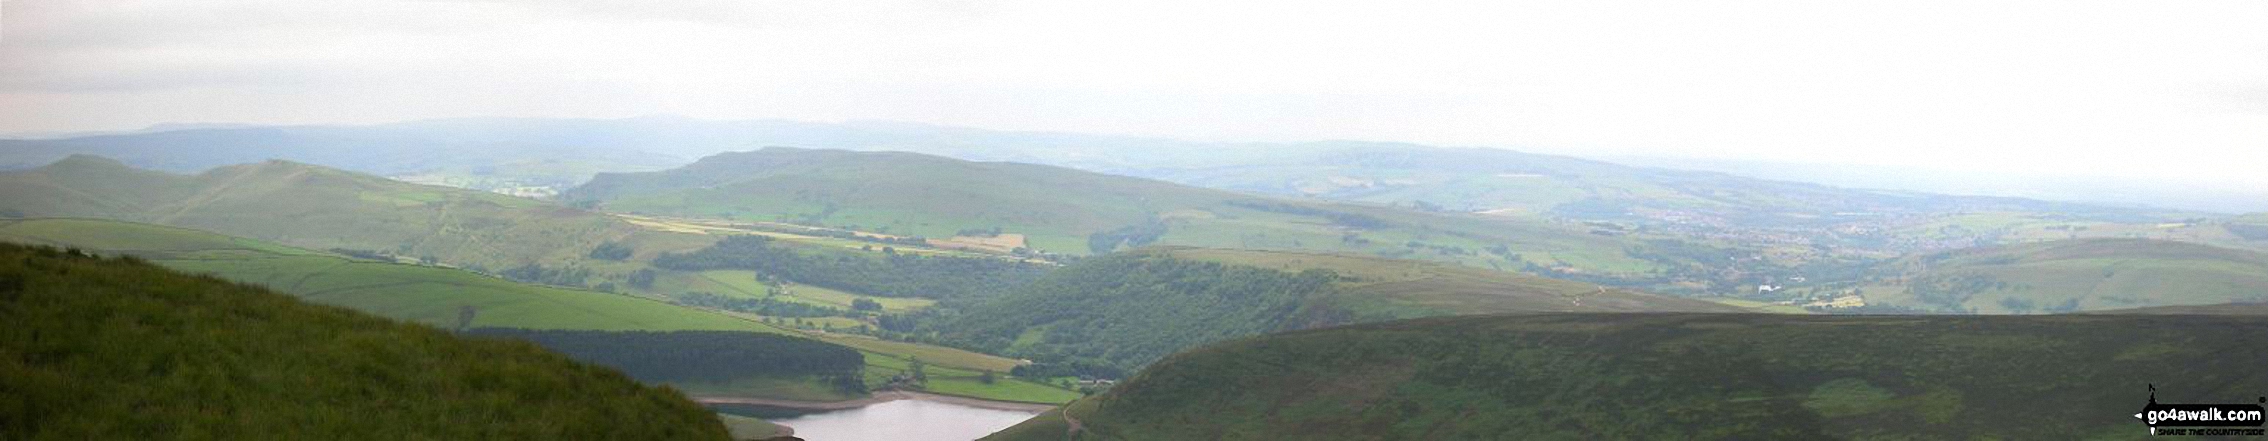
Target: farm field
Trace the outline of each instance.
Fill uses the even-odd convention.
[[[1869,304],[1883,304],[1927,310],[1997,314],[2093,311],[2156,306],[2195,305],[2268,300],[2268,253],[2184,242],[2147,239],[2075,239],[1983,247],[1903,259],[1876,270],[1874,274],[1852,287]],[[1825,294],[1844,291],[1842,287],[1827,287]]]

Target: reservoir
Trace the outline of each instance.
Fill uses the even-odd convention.
[[[850,409],[768,418],[772,422],[793,428],[795,436],[813,441],[900,440],[914,441],[964,441],[979,438],[1031,418],[1039,412],[980,408],[966,405],[919,399],[900,399]]]

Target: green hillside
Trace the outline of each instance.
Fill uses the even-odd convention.
[[[1601,288],[1593,285],[1436,263],[1305,253],[1167,247],[1090,258],[1051,273],[1040,280],[970,306],[936,327],[945,339],[997,353],[1054,364],[1097,365],[1129,371],[1171,353],[1210,342],[1285,330],[1440,315],[1560,311],[1698,311],[1739,312],[1743,309],[1708,302]],[[1111,376],[1109,370],[1089,369],[1085,374]]]
[[[727,429],[710,413],[672,390],[645,387],[614,371],[578,362],[527,343],[461,340],[441,330],[382,319],[334,307],[307,304],[285,295],[209,277],[192,276],[129,260],[95,258],[48,249],[0,243],[0,323],[0,408],[1,439],[569,439],[725,439]]]
[[[1640,241],[1623,233],[1599,232],[1546,222],[1367,205],[1279,199],[1055,167],[1003,162],[973,162],[908,153],[775,148],[710,156],[683,168],[657,172],[602,174],[561,197],[618,212],[813,224],[882,233],[942,238],[977,230],[1025,235],[1028,247],[1054,253],[1089,254],[1150,244],[1253,249],[1307,250],[1441,261],[1512,270],[1528,268],[1610,278],[1649,279],[1663,270],[1706,263],[1681,255],[1632,255]]]
[[[195,175],[179,175],[135,169],[109,159],[81,155],[31,170],[0,173],[0,216],[100,218],[185,227],[315,249],[341,248],[381,252],[412,258],[429,257],[445,263],[501,270],[531,263],[553,264],[581,259],[594,245],[606,241],[643,241],[653,234],[600,214],[487,192],[414,184],[311,165],[279,161],[220,167]]]
[[[2268,378],[2255,374],[2268,349],[2268,320],[2259,317],[2098,315],[2040,316],[1836,316],[1741,314],[1536,314],[1429,318],[1278,334],[1229,342],[1176,354],[1107,392],[993,435],[1000,440],[1064,440],[1074,422],[1082,430],[1073,439],[1844,439],[2109,439],[2146,437],[2145,425],[2131,416],[2152,398],[2169,403],[2250,403],[2268,388]]]
[[[75,219],[0,220],[0,241],[72,247],[103,253],[133,255],[176,270],[212,274],[232,281],[260,285],[316,302],[337,305],[387,317],[447,328],[474,327],[503,327],[541,329],[658,330],[741,330],[781,332],[762,324],[718,314],[625,295],[531,285],[450,269],[365,260],[187,229],[112,221]]]
[[[2173,241],[2142,239],[2079,239],[1976,248],[1905,259],[1875,271],[1873,278],[1854,286],[1869,305],[1885,305],[1933,311],[1973,311],[1981,313],[2030,313],[2100,310],[2169,305],[2194,305],[2268,300],[2268,253]]]
[[[500,328],[631,331],[726,330],[797,334],[855,348],[866,358],[865,374],[870,385],[883,385],[889,377],[905,372],[908,360],[918,357],[929,364],[932,391],[979,398],[1064,403],[1078,394],[1019,381],[980,382],[983,371],[1005,372],[1016,365],[1015,360],[941,347],[836,333],[798,333],[760,322],[755,318],[686,307],[635,296],[525,284],[452,269],[371,261],[187,229],[112,221],[77,219],[0,220],[0,241],[71,247],[102,253],[133,255],[181,271],[211,274],[234,281],[261,285],[317,302],[343,306],[374,314],[446,328]],[[750,376],[728,380],[672,383],[695,394],[825,401],[860,398],[864,393],[840,391],[824,379]],[[736,274],[754,285],[754,278],[745,272]]]

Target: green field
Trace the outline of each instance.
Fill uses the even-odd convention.
[[[1753,300],[1717,297],[1702,299],[1714,302],[1749,309],[1755,312],[1795,314],[1809,314],[1814,312],[1798,306],[1777,304]]]
[[[2254,374],[2268,344],[2268,318],[2259,315],[2166,317],[2122,314],[2043,316],[1840,316],[1769,314],[1582,314],[1439,317],[1267,335],[1189,350],[1159,362],[1109,391],[1066,408],[1085,430],[1071,439],[1610,439],[1663,437],[1721,439],[2123,439],[2147,437],[2144,424],[2130,416],[2151,398],[2168,403],[2249,403],[2268,387],[2268,378]],[[1063,440],[1069,428],[1060,414],[1044,414],[987,439]]]
[[[1859,289],[1869,304],[1887,304],[1935,310],[1972,311],[1980,313],[2033,313],[2103,310],[2153,306],[2211,304],[2268,300],[2268,253],[2182,242],[2142,239],[2077,239],[1977,248],[1905,259],[1877,270]]]
[[[657,280],[654,292],[674,292],[699,291],[744,298],[763,298],[768,296],[769,288],[757,281],[755,272],[747,270],[711,270],[696,272],[670,272]],[[901,313],[928,307],[936,302],[932,299],[865,296],[817,286],[799,284],[788,287],[780,299],[819,306],[851,310],[855,299],[866,298],[881,304],[885,313]]]

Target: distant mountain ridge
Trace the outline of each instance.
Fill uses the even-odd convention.
[[[1609,190],[1593,196],[1612,196],[1626,190],[1676,188],[1664,176],[1687,182],[1729,185],[1752,192],[1784,190],[1786,182],[1711,173],[1628,166],[1571,157],[1477,148],[1444,148],[1402,143],[1339,141],[1292,143],[1217,143],[1071,133],[999,131],[884,121],[818,123],[776,120],[705,120],[659,116],[621,119],[474,118],[427,120],[375,125],[237,126],[223,125],[46,139],[0,139],[0,167],[30,168],[79,152],[117,158],[137,166],[177,172],[193,172],[222,165],[282,159],[385,175],[437,172],[518,174],[524,180],[568,187],[598,172],[653,170],[681,165],[710,154],[772,146],[920,152],[978,161],[1016,161],[1170,180],[1186,184],[1296,194],[1302,186],[1319,196],[1378,202],[1425,200],[1459,209],[1495,209],[1533,201],[1530,196],[1493,190],[1475,194],[1444,190],[1440,185],[1486,183],[1492,174],[1561,167],[1588,170],[1588,174],[1562,183],[1557,192]],[[1386,188],[1336,189],[1328,183],[1336,178],[1401,181],[1413,169],[1441,174]],[[1998,203],[2021,205],[2038,202],[2009,200]],[[1707,199],[1706,191],[1687,195]]]
[[[502,269],[524,264],[556,262],[580,257],[592,244],[607,240],[624,240],[640,230],[602,214],[486,192],[409,183],[302,163],[275,161],[219,167],[192,176],[132,168],[116,160],[76,154],[41,168],[0,173],[0,214],[9,217],[75,217],[120,220],[186,227],[278,242],[314,249],[343,248],[386,252],[409,257],[432,257],[447,263]]]

